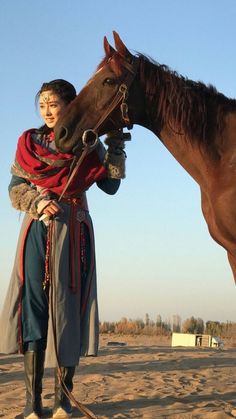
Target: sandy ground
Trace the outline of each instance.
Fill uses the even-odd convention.
[[[132,337],[102,336],[100,340],[100,352],[98,357],[92,358],[83,358],[75,376],[74,395],[77,400],[86,405],[101,419],[143,418],[148,419],[166,418],[181,419],[199,418],[210,419],[222,419],[236,416],[236,348],[225,345],[224,350],[196,348],[171,348],[169,340],[161,340],[156,337]],[[23,356],[0,356],[0,417],[8,419],[20,419],[24,404]],[[53,403],[53,370],[47,369],[45,373],[43,396],[43,402],[45,406],[51,408]],[[107,341],[116,342],[125,342],[127,346],[108,346]],[[74,407],[73,418],[86,418]],[[50,418],[49,414],[44,418]]]

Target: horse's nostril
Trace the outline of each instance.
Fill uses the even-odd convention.
[[[58,139],[61,140],[65,140],[67,138],[68,134],[68,129],[65,127],[61,126],[58,134]]]

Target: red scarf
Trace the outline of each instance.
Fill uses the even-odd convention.
[[[24,132],[18,141],[15,161],[12,167],[12,173],[27,179],[32,183],[60,195],[67,181],[70,170],[70,165],[74,156],[71,154],[64,154],[50,149],[42,145],[40,137],[34,128]],[[89,188],[93,183],[106,177],[106,171],[95,149],[85,158],[68,188],[66,192],[66,196],[76,196]],[[54,133],[52,132],[44,138],[49,142],[54,141]]]

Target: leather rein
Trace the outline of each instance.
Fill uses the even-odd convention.
[[[97,132],[101,126],[109,117],[112,112],[120,105],[121,114],[127,128],[131,130],[133,126],[128,115],[128,106],[127,101],[129,88],[136,76],[138,60],[134,56],[134,63],[132,65],[127,62],[124,63],[125,68],[128,70],[115,96],[111,102],[108,108],[101,117],[93,129],[84,130],[82,137],[82,142],[84,146],[82,153],[79,157],[75,157],[73,160],[67,182],[58,200],[59,201],[62,199],[77,171],[84,159],[97,145],[99,141]],[[50,302],[52,322],[54,345],[59,379],[64,393],[85,416],[90,419],[98,419],[96,415],[87,407],[82,403],[77,401],[73,395],[68,389],[63,379],[60,367],[57,349],[57,339],[56,326],[53,307],[54,293],[54,285],[55,277],[53,267],[54,269],[54,264],[51,259],[49,270],[51,278],[51,283]],[[49,241],[52,242],[53,228],[53,219],[49,223],[49,228],[48,232],[49,236]],[[127,136],[129,134],[123,134]]]

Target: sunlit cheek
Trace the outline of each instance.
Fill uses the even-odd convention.
[[[103,97],[98,94],[95,98],[94,100],[95,108],[96,111],[102,111],[104,109],[105,111],[105,107],[106,101]]]
[[[116,94],[116,90],[110,89],[100,89],[98,90],[97,91],[94,100],[96,110],[103,110],[107,108],[110,103],[112,103],[112,101],[114,98]]]

